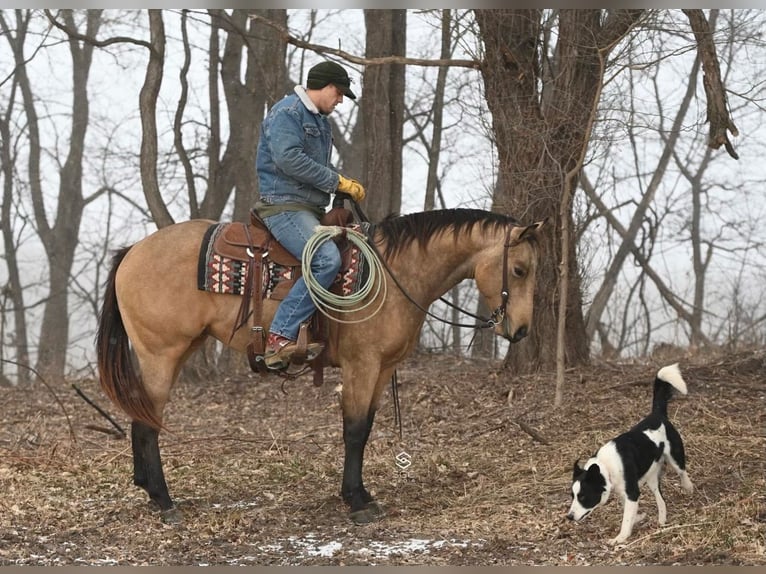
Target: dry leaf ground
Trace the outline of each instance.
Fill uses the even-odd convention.
[[[281,385],[281,380],[250,375],[177,386],[166,414],[171,433],[163,433],[160,441],[169,487],[185,518],[181,525],[164,525],[142,491],[133,486],[130,442],[91,428],[111,426],[66,384],[0,390],[0,565],[199,565],[256,564],[293,565],[381,564],[398,565],[757,565],[765,563],[766,495],[764,456],[764,404],[766,400],[766,356],[761,349],[739,353],[679,358],[690,393],[671,402],[670,415],[687,443],[688,469],[696,490],[685,496],[672,472],[663,481],[669,523],[659,528],[651,495],[640,498],[647,517],[624,546],[611,548],[605,542],[619,531],[621,505],[615,499],[579,525],[565,521],[572,463],[642,418],[650,407],[653,375],[674,357],[618,363],[601,363],[568,372],[564,406],[553,408],[553,374],[516,377],[496,363],[419,354],[405,362],[398,373],[403,435],[399,438],[390,391],[386,393],[374,427],[365,462],[365,483],[387,510],[384,520],[368,526],[353,526],[338,495],[342,466],[342,442],[336,371],[328,369],[323,387],[314,388],[309,376]],[[78,386],[128,429],[126,418],[106,401],[93,380],[78,381]],[[395,456],[404,450],[412,457],[406,472],[397,467]]]

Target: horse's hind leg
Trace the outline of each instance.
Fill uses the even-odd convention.
[[[138,421],[132,421],[131,434],[134,468],[134,484],[146,490],[151,500],[158,505],[162,513],[163,521],[168,522],[174,522],[180,519],[180,515],[173,506],[173,502],[170,496],[164,475],[160,455],[158,440],[159,432],[145,423]]]
[[[182,514],[174,507],[174,503],[170,496],[162,465],[158,440],[160,431],[139,420],[133,420],[131,430],[132,447],[134,466],[134,484],[144,489],[148,494],[151,501],[157,504],[161,512],[162,520],[167,523],[176,523],[182,520]],[[205,340],[201,338],[192,342],[185,351],[175,355],[169,353],[164,356],[149,356],[144,353],[139,360],[141,367],[143,383],[160,421],[172,387],[186,358]]]

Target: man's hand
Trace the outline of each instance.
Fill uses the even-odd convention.
[[[364,198],[366,194],[364,187],[356,180],[342,176],[343,175],[338,174],[339,178],[339,185],[338,183],[337,191],[348,194],[355,202],[361,202]]]

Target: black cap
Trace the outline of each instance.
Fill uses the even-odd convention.
[[[323,89],[327,84],[332,84],[339,88],[344,95],[352,99],[356,100],[356,95],[351,91],[350,86],[351,81],[345,69],[338,64],[330,61],[325,61],[312,67],[308,73],[307,88],[312,89]]]

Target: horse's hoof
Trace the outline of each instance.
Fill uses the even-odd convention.
[[[350,517],[353,523],[357,525],[361,525],[370,523],[376,521],[379,517],[368,509],[369,508],[364,508],[359,510],[351,512]]]
[[[372,501],[363,508],[350,513],[350,517],[353,522],[358,525],[366,524],[374,522],[380,519],[384,514],[383,510],[377,502]]]
[[[161,521],[165,524],[173,525],[177,524],[181,524],[183,521],[183,514],[177,508],[173,507],[166,510],[161,511],[160,515]]]
[[[384,516],[385,513],[382,507],[378,503],[378,502],[373,500],[366,504],[365,509],[374,514],[375,516],[380,517]]]

